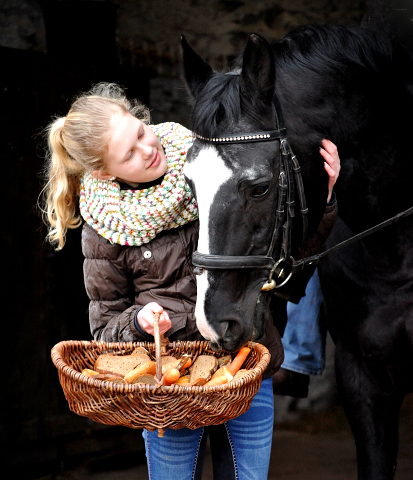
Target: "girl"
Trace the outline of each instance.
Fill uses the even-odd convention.
[[[49,230],[48,239],[60,249],[64,246],[67,229],[80,226],[83,218],[82,243],[85,287],[90,300],[89,312],[91,332],[94,339],[110,342],[131,341],[152,341],[154,312],[160,313],[160,331],[171,340],[203,340],[195,324],[194,312],[196,287],[191,258],[197,244],[198,225],[196,203],[184,179],[182,171],[187,152],[193,141],[191,132],[179,124],[169,122],[154,126],[149,124],[148,110],[136,102],[130,102],[116,84],[99,84],[74,102],[66,117],[55,120],[48,128],[48,156],[45,212]],[[247,413],[222,425],[194,430],[167,430],[161,439],[156,432],[143,431],[150,480],[201,479],[206,437],[210,435],[215,479],[267,479],[271,448],[273,417],[273,397],[271,376],[279,367],[283,356],[280,338],[273,324],[269,322],[264,338],[256,339],[270,350],[271,360],[260,389]]]

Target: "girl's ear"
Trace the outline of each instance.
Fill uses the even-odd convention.
[[[109,180],[113,179],[113,176],[109,173],[104,170],[96,170],[92,173],[94,177],[95,177],[102,180]]]

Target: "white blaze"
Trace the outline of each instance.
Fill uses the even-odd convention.
[[[201,149],[197,157],[190,163],[186,163],[184,169],[185,175],[195,184],[200,225],[198,248],[199,253],[209,254],[209,220],[211,208],[217,192],[223,183],[224,183],[231,177],[232,173],[230,169],[226,167],[224,162],[214,147],[212,146]],[[209,286],[208,273],[205,269],[203,274],[197,276],[197,299],[195,313],[198,329],[205,338],[209,340],[217,341],[217,334],[208,323],[205,314],[205,297]]]

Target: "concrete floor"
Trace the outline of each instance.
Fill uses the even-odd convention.
[[[356,480],[356,466],[355,449],[351,433],[340,407],[336,406],[319,413],[307,413],[300,418],[275,427],[273,438],[272,455],[268,480]],[[413,480],[413,396],[408,396],[405,401],[400,415],[400,450],[396,480]],[[145,464],[137,465],[131,468],[91,472],[86,462],[72,470],[50,477],[43,477],[44,480],[149,480]],[[207,451],[203,476],[202,480],[213,480],[210,455]]]

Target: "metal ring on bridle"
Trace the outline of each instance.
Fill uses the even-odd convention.
[[[292,264],[290,265],[288,263],[284,258],[280,258],[274,265],[271,270],[268,279],[264,284],[261,289],[261,291],[271,291],[269,290],[280,288],[288,282],[291,277],[293,273],[292,268],[293,263],[294,265],[294,258],[290,257]],[[281,283],[277,285],[276,281],[272,278],[277,269],[282,262],[286,262],[290,267],[290,270],[286,277],[283,279]],[[282,278],[284,274],[284,268],[281,268],[278,273],[278,279]]]

